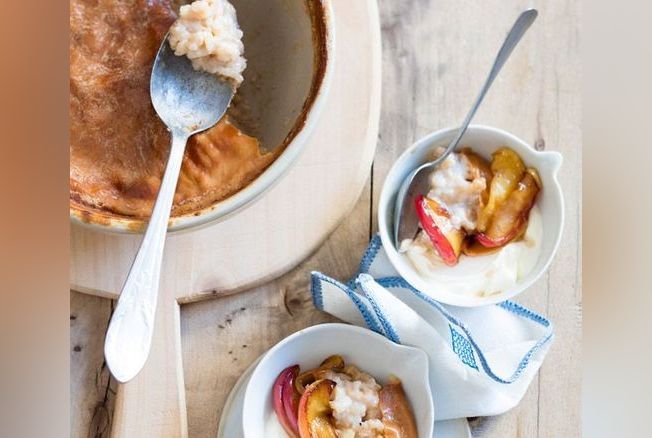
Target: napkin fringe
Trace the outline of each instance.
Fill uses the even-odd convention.
[[[377,255],[379,251],[382,247],[382,242],[379,234],[376,234],[371,240],[369,245],[366,250],[362,258],[358,269],[358,273],[368,273],[371,266]]]
[[[358,284],[365,294],[377,316],[388,338],[392,341],[398,344],[401,344],[400,338],[391,322],[387,312],[385,312],[381,305],[377,300],[373,291],[369,287],[369,282],[373,283],[374,279],[368,274],[361,274],[355,279],[357,286]]]
[[[324,311],[322,286],[321,281],[329,283],[335,286],[339,289],[343,291],[357,308],[364,320],[368,328],[386,337],[386,335],[366,305],[358,296],[358,294],[350,287],[340,282],[317,271],[311,271],[311,292],[314,304],[317,309]]]

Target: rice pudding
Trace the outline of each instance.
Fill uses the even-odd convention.
[[[222,76],[231,79],[237,87],[242,83],[243,79],[242,73],[246,67],[242,38],[243,34],[238,25],[235,8],[226,0],[197,0],[190,4],[181,6],[178,18],[169,30],[169,43],[177,56],[187,56],[195,69]]]
[[[481,197],[487,186],[487,181],[477,168],[471,166],[468,155],[460,153],[452,153],[430,174],[430,190],[427,196],[440,202],[451,214],[451,225],[458,229],[474,230],[476,225],[477,213],[480,205]]]
[[[336,429],[340,438],[352,438],[356,437],[365,438],[383,437],[384,426],[381,420],[381,412],[379,406],[379,392],[381,387],[373,377],[359,370],[353,366],[349,366],[341,373],[332,371],[324,374],[324,378],[335,382],[330,405]]]

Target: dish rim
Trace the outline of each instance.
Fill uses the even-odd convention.
[[[384,336],[367,328],[349,324],[341,323],[324,323],[311,326],[300,330],[289,335],[277,343],[265,353],[263,355],[251,374],[245,390],[243,409],[243,429],[246,425],[245,414],[249,403],[254,392],[258,393],[260,389],[254,388],[252,383],[258,374],[263,372],[264,367],[271,356],[286,345],[303,336],[309,335],[316,332],[333,330],[337,331],[350,332],[376,339],[378,341],[384,344],[386,348],[391,349],[409,354],[416,355],[418,359],[423,365],[422,375],[418,378],[422,384],[426,398],[429,402],[426,411],[427,418],[422,422],[430,425],[430,428],[424,436],[432,436],[434,423],[434,399],[432,391],[430,387],[429,372],[429,360],[427,354],[422,350],[415,347],[397,344],[388,339]],[[354,364],[360,367],[361,370],[365,371],[364,366],[358,363]],[[271,385],[268,389],[271,394]],[[339,339],[346,339],[345,336]],[[387,378],[392,373],[388,373]],[[421,422],[417,420],[417,425]]]

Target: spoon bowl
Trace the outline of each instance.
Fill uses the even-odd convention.
[[[213,74],[195,70],[192,66],[191,62],[186,56],[176,56],[169,44],[167,35],[157,54],[153,67],[150,83],[150,92],[152,103],[157,114],[171,131],[178,130],[189,135],[206,130],[216,124],[225,113],[234,95],[235,89],[231,82],[226,79]]]

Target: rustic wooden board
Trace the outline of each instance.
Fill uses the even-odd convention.
[[[579,35],[580,5],[576,0],[541,1],[493,0],[460,2],[455,0],[411,1],[379,0],[383,38],[383,95],[379,143],[372,172],[355,209],[319,249],[300,266],[276,280],[237,295],[181,306],[181,334],[190,437],[215,438],[221,408],[233,384],[252,361],[277,341],[301,328],[333,319],[313,309],[308,292],[310,270],[319,270],[340,279],[348,279],[355,271],[363,251],[375,227],[375,206],[385,176],[395,157],[412,142],[432,130],[459,123],[488,70],[491,61],[511,22],[524,7],[538,7],[539,18],[501,73],[475,121],[503,128],[538,146],[564,153],[561,177],[567,208],[565,238],[549,272],[530,290],[519,297],[518,301],[550,317],[555,325],[556,337],[547,359],[520,405],[505,415],[471,420],[474,437],[580,437],[581,275],[581,133],[580,129],[581,109]],[[90,418],[96,404],[112,409],[111,399],[105,402],[86,375],[102,372],[101,354],[91,354],[93,349],[101,352],[102,335],[84,336],[91,343],[70,355],[84,359],[71,361],[74,380],[72,419],[76,436],[94,436]],[[108,302],[72,294],[71,304],[85,322],[98,318],[97,327],[106,327]]]

